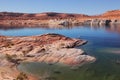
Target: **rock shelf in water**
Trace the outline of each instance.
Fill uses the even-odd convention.
[[[55,64],[57,63],[64,64],[72,66],[80,65],[86,63],[95,61],[95,57],[94,57],[84,54],[84,51],[81,49],[77,49],[73,47],[84,45],[83,44],[87,43],[87,41],[79,39],[77,39],[66,37],[62,35],[56,34],[45,34],[43,35],[34,36],[22,37],[16,37],[4,36],[0,36],[0,55],[4,57],[2,58],[0,58],[0,68],[5,68],[0,72],[8,73],[4,76],[9,76],[7,80],[13,80],[13,77],[15,76],[11,76],[11,72],[12,73],[15,71],[19,73],[19,71],[17,71],[15,67],[13,67],[13,71],[9,72],[9,74],[5,69],[9,68],[8,69],[8,70],[11,69],[11,66],[18,65],[22,62],[43,62],[51,64]],[[2,80],[6,80],[1,75],[0,78]]]

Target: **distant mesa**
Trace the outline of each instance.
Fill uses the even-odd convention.
[[[4,17],[15,17],[13,18],[18,17],[54,17],[58,18],[56,17],[61,18],[75,17],[81,16],[82,17],[87,16],[89,15],[79,14],[74,14],[70,13],[72,14],[68,13],[61,13],[51,12],[37,13],[30,14],[28,13],[21,13],[7,12],[0,12],[0,16],[3,17],[4,20]]]
[[[3,17],[40,17],[38,16],[43,17],[41,16],[46,17],[59,17],[63,18],[76,17],[89,17],[89,15],[81,14],[77,14],[73,13],[75,14],[71,13],[63,13],[51,12],[37,13],[29,13],[31,14],[27,13],[21,13],[7,12],[0,12],[0,16]],[[108,11],[100,15],[97,15],[97,17],[102,16],[110,16],[108,17],[115,16],[120,16],[120,10],[110,10],[112,11]],[[96,17],[94,15],[90,17]]]
[[[120,16],[120,10],[110,10],[112,11],[108,11],[101,15],[104,16],[117,16],[115,17]]]
[[[108,11],[100,15],[94,15],[92,16],[83,14],[63,13],[52,12],[36,13],[22,13],[6,12],[0,12],[0,25],[13,26],[28,26],[33,25],[37,26],[35,25],[40,26],[56,26],[61,25],[66,26],[81,25],[107,25],[116,24],[120,24],[120,10],[111,10],[113,11]]]

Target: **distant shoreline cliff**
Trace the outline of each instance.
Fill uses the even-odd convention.
[[[50,12],[42,13],[31,14],[25,13],[21,13],[5,12],[0,12],[0,25],[12,26],[15,25],[13,26],[18,25],[22,26],[33,25],[42,26],[46,26],[55,25],[53,26],[60,25],[66,26],[73,25],[107,25],[116,24],[120,24],[120,10],[111,10],[113,11],[109,11],[104,13],[100,15],[95,15],[91,16],[83,14],[77,14],[61,13]]]

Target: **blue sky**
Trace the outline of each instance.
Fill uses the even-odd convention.
[[[49,12],[56,12],[71,13],[80,13],[92,15],[100,14],[106,11],[111,10],[120,9],[120,0],[0,0],[0,12],[4,11],[11,12],[17,12],[30,13],[34,13]]]

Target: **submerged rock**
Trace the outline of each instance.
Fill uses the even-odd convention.
[[[0,67],[6,66],[10,68],[12,66],[19,65],[19,63],[28,61],[29,62],[36,62],[34,61],[40,62],[44,62],[49,64],[53,64],[57,63],[69,65],[73,66],[95,61],[95,58],[91,56],[84,54],[84,52],[83,50],[74,48],[74,47],[83,45],[83,44],[87,43],[87,41],[79,39],[75,39],[63,36],[64,35],[54,34],[45,34],[43,35],[34,36],[22,37],[16,37],[4,36],[0,36],[0,53],[1,55],[5,55],[7,59],[0,60]],[[4,66],[3,64],[4,62]],[[12,80],[11,78],[10,80]],[[9,61],[6,61],[7,60]]]

